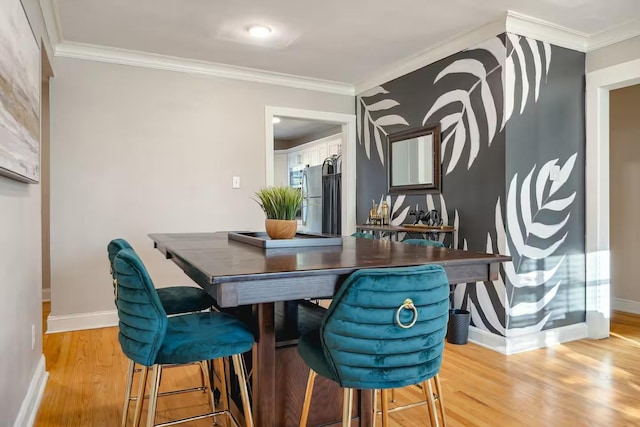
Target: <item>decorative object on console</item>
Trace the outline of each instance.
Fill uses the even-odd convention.
[[[440,214],[437,210],[433,209],[426,213],[422,209],[417,213],[414,211],[412,211],[408,214],[417,218],[413,221],[413,225],[418,225],[423,224],[427,226],[434,227],[439,227],[443,225],[443,221]]]
[[[292,239],[296,234],[297,228],[296,213],[302,204],[303,196],[301,192],[297,189],[286,186],[269,186],[263,188],[255,194],[259,197],[258,203],[266,214],[265,227],[267,233],[271,239]]]

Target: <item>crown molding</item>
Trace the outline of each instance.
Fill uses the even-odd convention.
[[[556,24],[536,18],[511,11],[507,11],[506,20],[506,31],[512,33],[542,41],[558,46],[563,47],[582,52],[587,52],[589,35],[585,33],[578,31]]]
[[[619,26],[590,36],[588,42],[588,51],[592,51],[604,47],[629,39],[635,37],[640,36],[640,19],[634,19],[636,20],[629,21]]]
[[[429,48],[417,54],[413,55],[390,66],[381,72],[374,75],[355,86],[355,93],[360,94],[374,87],[378,86],[461,51],[480,43],[490,38],[505,32],[505,17],[501,18],[470,31],[451,38],[446,41]]]
[[[209,76],[289,87],[343,95],[355,95],[354,86],[350,84],[287,74],[197,60],[188,59],[158,54],[94,45],[71,42],[64,42],[57,45],[55,51],[55,56],[132,66]]]
[[[46,30],[51,47],[55,48],[59,43],[63,42],[63,37],[62,37],[60,21],[57,4],[56,0],[40,0],[39,3],[43,16]]]

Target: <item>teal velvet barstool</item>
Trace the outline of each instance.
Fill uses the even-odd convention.
[[[244,365],[241,355],[251,349],[254,343],[253,335],[245,325],[230,315],[218,312],[203,312],[169,317],[164,309],[151,279],[141,260],[132,249],[121,249],[114,258],[115,294],[119,320],[119,341],[123,352],[132,361],[142,366],[141,377],[137,396],[143,396],[149,368],[153,368],[148,409],[147,427],[154,427],[158,392],[162,370],[167,365],[186,364],[199,362],[204,371],[213,412],[171,422],[163,425],[178,423],[225,414],[235,421],[227,408],[220,411],[215,410],[214,398],[206,361],[231,356],[237,376],[242,400],[246,426],[253,426],[250,404],[244,372]],[[143,399],[139,398],[136,403],[134,418],[134,427],[139,425]],[[126,420],[126,413],[122,419]]]
[[[416,245],[421,246],[444,247],[445,247],[443,243],[442,242],[428,239],[407,239],[402,241],[402,243]]]
[[[359,232],[355,232],[351,234],[351,237],[361,238],[370,239],[376,239],[376,237],[371,233]]]
[[[203,289],[189,286],[170,286],[172,287],[158,288],[157,292],[162,305],[167,315],[173,315],[189,313],[201,311],[208,309],[215,305],[215,300],[208,294]],[[108,257],[110,262],[112,275],[113,275],[113,262],[116,255],[121,249],[133,249],[131,245],[124,239],[118,238],[111,241],[108,245]]]
[[[306,426],[315,376],[320,375],[336,382],[344,389],[343,426],[350,426],[352,403],[352,389],[366,389],[381,390],[383,427],[388,425],[387,390],[421,383],[427,404],[432,425],[439,425],[433,390],[430,380],[434,379],[440,417],[444,420],[444,406],[438,374],[440,369],[448,318],[448,279],[443,267],[434,265],[412,267],[364,269],[350,275],[339,290],[324,316],[319,329],[301,337],[298,344],[298,351],[310,370],[300,424]]]
[[[215,306],[215,300],[202,289],[188,286],[173,286],[169,287],[156,289],[161,303],[167,315],[179,315],[190,313],[203,311]],[[123,408],[123,417],[121,425],[123,427],[126,425],[128,410],[131,401],[137,400],[138,396],[132,393],[133,380],[135,372],[140,372],[140,369],[136,367],[134,362],[130,360],[127,373],[125,397]],[[129,249],[133,250],[132,246],[124,239],[118,238],[112,240],[107,247],[108,256],[112,278],[115,279],[114,268],[113,264],[116,254],[123,249]],[[200,387],[172,391],[168,394],[182,393],[202,390],[206,390],[205,371],[201,369],[201,374],[202,384]],[[222,373],[224,365],[221,361],[216,363],[216,368]]]

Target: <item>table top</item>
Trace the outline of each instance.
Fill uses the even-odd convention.
[[[385,232],[392,232],[425,233],[451,233],[455,231],[454,226],[437,226],[433,227],[418,225],[404,224],[400,226],[386,225],[378,225],[364,224],[362,225],[356,225],[356,230],[363,230]]]
[[[214,233],[187,233],[149,234],[156,247],[169,258],[173,258],[184,270],[186,266],[199,275],[197,283],[217,284],[265,279],[295,278],[326,274],[348,274],[358,269],[378,267],[396,267],[429,264],[438,264],[444,266],[490,264],[511,260],[509,256],[474,252],[454,249],[418,246],[389,241],[373,239],[361,239],[343,236],[343,246],[335,246],[300,248],[265,249],[229,239],[226,232]]]

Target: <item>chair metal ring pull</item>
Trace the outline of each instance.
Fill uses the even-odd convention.
[[[396,316],[396,323],[402,328],[406,329],[410,328],[416,324],[418,317],[418,313],[416,307],[411,299],[406,299],[402,305],[397,309]],[[408,324],[403,324],[400,319],[400,314],[403,309],[409,310],[413,310],[413,320]]]

